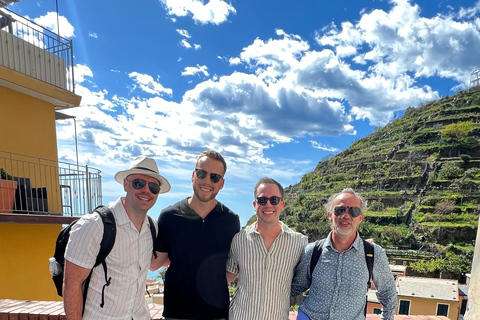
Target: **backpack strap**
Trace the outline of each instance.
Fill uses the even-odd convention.
[[[365,254],[365,258],[369,274],[369,278],[367,284],[368,288],[371,288],[371,283],[373,270],[374,262],[374,248],[373,244],[367,241],[362,239],[363,241]]]
[[[310,277],[310,281],[311,281],[313,273],[314,270],[317,264],[322,252],[323,244],[325,240],[326,239],[321,239],[323,240],[317,240],[315,243],[312,254],[310,264],[310,274],[309,272]]]
[[[149,216],[147,216],[149,223],[151,234],[152,235],[153,245],[154,245],[156,238],[156,230],[153,219]],[[153,254],[156,260],[157,256],[157,255],[155,250],[153,247]]]
[[[100,245],[100,249],[95,262],[94,266],[90,272],[89,276],[86,278],[85,283],[83,295],[83,308],[82,315],[84,310],[90,280],[94,268],[101,264],[103,268],[105,277],[105,283],[102,288],[102,300],[100,306],[102,309],[104,305],[104,293],[105,287],[110,285],[111,281],[111,277],[107,277],[107,267],[105,261],[106,258],[112,249],[115,241],[116,235],[116,228],[115,219],[113,214],[111,210],[106,206],[100,205],[93,211],[98,213],[101,218],[104,225],[104,231],[102,239]]]
[[[362,239],[364,246],[365,259],[366,261],[367,267],[369,274],[369,276],[367,284],[367,293],[364,311],[365,317],[366,315],[368,300],[368,291],[371,287],[372,276],[374,263],[374,248],[373,244],[363,239]]]

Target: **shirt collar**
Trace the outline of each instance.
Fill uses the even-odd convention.
[[[350,248],[355,248],[355,250],[359,250],[360,246],[361,238],[357,230],[356,235],[356,237],[354,241],[348,250],[352,249]],[[324,242],[323,247],[335,250],[332,244],[331,238],[332,232],[330,232]]]
[[[257,231],[256,226],[257,222],[255,222],[245,228],[245,232],[248,234],[250,234],[254,233],[261,234]],[[293,233],[293,231],[286,225],[282,222],[280,220],[281,230],[280,234],[287,233]]]
[[[119,226],[129,223],[131,223],[131,221],[127,214],[125,209],[122,203],[122,199],[125,197],[121,197],[116,200],[116,201],[109,204],[109,206],[114,214],[115,218],[116,221]],[[142,230],[144,226],[150,227],[149,226],[149,221],[146,215],[145,218],[143,225],[142,223]]]

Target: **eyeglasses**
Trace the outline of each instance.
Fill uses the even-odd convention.
[[[206,178],[207,174],[207,173],[205,170],[201,169],[195,169],[195,171],[197,178],[202,179],[202,180]],[[210,173],[210,180],[214,183],[218,183],[223,177],[220,175],[216,173]]]
[[[147,183],[145,180],[138,178],[137,179],[131,180],[125,179],[128,181],[132,183],[132,187],[137,190],[144,188]],[[148,186],[151,193],[154,194],[158,194],[160,191],[161,187],[158,183],[152,182],[148,182]]]
[[[272,205],[278,205],[282,199],[281,197],[275,196],[270,197],[270,198],[262,196],[263,197],[258,197],[256,198],[256,202],[260,205],[266,205],[269,200]]]
[[[348,208],[348,212],[351,217],[357,217],[361,215],[363,213],[360,207],[339,206],[338,206],[334,208],[334,215],[337,216],[341,216],[345,214],[346,214]]]

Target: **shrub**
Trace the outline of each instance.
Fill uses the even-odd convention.
[[[463,163],[468,164],[470,162],[471,158],[471,156],[467,154],[464,154],[460,155],[460,158],[465,162]]]
[[[458,166],[455,162],[447,162],[443,163],[439,172],[438,177],[439,180],[446,180],[454,178],[457,178],[463,175],[463,169]]]

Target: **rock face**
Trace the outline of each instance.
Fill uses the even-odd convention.
[[[329,196],[347,187],[351,187],[362,194],[369,202],[366,218],[360,228],[362,236],[374,238],[377,243],[402,248],[417,248],[442,254],[447,246],[471,246],[475,239],[479,213],[480,195],[480,89],[472,88],[440,100],[431,102],[418,108],[408,108],[402,117],[395,120],[366,137],[358,140],[339,154],[319,162],[314,171],[305,174],[299,183],[286,189],[287,205],[282,218],[288,225],[308,235],[310,241],[326,236],[329,230],[323,206]]]

